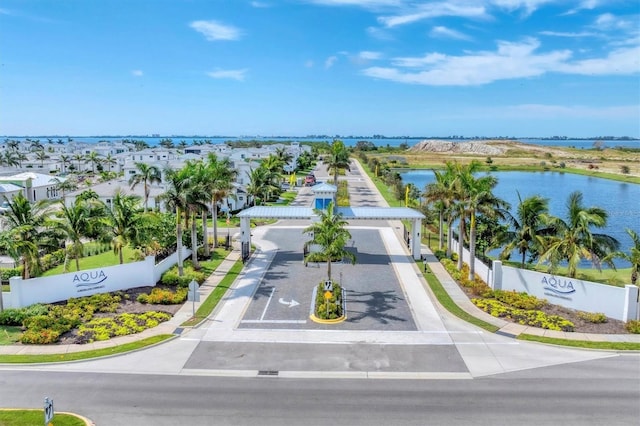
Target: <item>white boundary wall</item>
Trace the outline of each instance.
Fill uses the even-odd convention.
[[[28,306],[35,303],[51,303],[68,300],[73,297],[81,297],[145,286],[155,286],[163,273],[177,263],[177,252],[156,265],[154,256],[147,256],[144,261],[56,275],[55,276],[35,278],[24,280],[20,277],[11,277],[10,282],[10,292],[2,294],[5,308],[18,308]],[[182,253],[184,259],[191,255],[191,251],[183,246]]]
[[[631,285],[627,285],[623,288],[544,273],[505,266],[499,261],[493,261],[493,269],[495,278],[491,285],[493,289],[512,290],[518,292],[525,292],[541,299],[547,299],[550,303],[577,310],[595,313],[603,313],[608,317],[624,321],[638,319],[638,287]]]
[[[488,266],[481,261],[479,259],[475,258],[474,268],[475,274],[479,276],[484,282],[489,283],[493,282],[493,270]],[[470,252],[463,246],[463,262],[470,265]],[[459,248],[457,240],[452,239],[452,253],[458,254],[458,250]]]

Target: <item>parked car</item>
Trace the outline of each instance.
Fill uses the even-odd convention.
[[[314,174],[308,174],[305,178],[305,186],[312,186],[316,184],[316,179]]]

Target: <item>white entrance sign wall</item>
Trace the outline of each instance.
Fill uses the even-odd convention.
[[[626,321],[637,318],[637,307],[638,287],[630,285],[621,288],[598,283],[533,271],[526,270],[502,265],[500,261],[494,261],[494,275],[497,279],[501,276],[501,282],[493,282],[493,288],[527,293],[542,299],[547,299],[550,303],[577,310],[595,313],[602,313],[611,318]]]
[[[178,261],[176,253],[156,265],[154,256],[147,256],[144,261],[87,270],[25,280],[20,277],[10,277],[10,285],[9,302],[4,307],[18,308],[28,306],[35,303],[53,303],[75,298],[145,286],[154,286],[162,274]],[[188,257],[192,252],[183,247],[183,258]]]

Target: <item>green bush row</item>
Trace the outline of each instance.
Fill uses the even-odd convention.
[[[183,277],[178,275],[178,270],[177,265],[168,270],[162,275],[161,279],[161,283],[166,286],[183,287],[188,287],[189,283],[194,279],[200,285],[206,280],[206,276],[203,272],[195,271],[192,267],[185,265]]]
[[[538,310],[548,305],[548,301],[544,299],[540,299],[524,292],[519,293],[514,291],[495,290],[491,292],[491,297],[503,303],[516,308],[528,310]]]
[[[22,326],[25,319],[39,315],[45,315],[48,313],[48,309],[47,305],[37,304],[22,308],[9,308],[0,312],[0,325],[11,326]]]
[[[155,304],[170,305],[183,303],[186,300],[188,291],[186,288],[178,288],[175,292],[168,289],[155,288],[148,294],[141,294],[137,297],[137,301],[144,304]]]
[[[528,310],[511,307],[504,304],[494,299],[479,299],[475,298],[470,300],[477,306],[484,311],[495,317],[509,318],[520,324],[537,327],[545,329],[560,331],[574,331],[574,324],[570,321],[557,315],[550,315],[538,310]]]
[[[588,322],[596,324],[605,323],[609,320],[608,319],[605,314],[601,313],[594,313],[581,311],[577,311],[577,316],[581,319]]]

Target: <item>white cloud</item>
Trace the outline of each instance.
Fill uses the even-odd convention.
[[[487,18],[486,9],[482,6],[470,6],[453,3],[440,2],[438,3],[430,3],[421,5],[404,13],[393,16],[384,16],[378,17],[378,22],[389,28],[412,23],[422,20],[439,17],[446,17]]]
[[[375,60],[379,59],[383,56],[380,52],[368,51],[362,51],[358,54],[358,58],[362,60]]]
[[[524,9],[525,16],[531,15],[533,13],[539,8],[544,5],[548,3],[552,3],[556,0],[491,0],[492,3],[497,6],[506,9],[510,11],[516,11],[514,10]]]
[[[584,32],[569,32],[547,31],[541,31],[539,34],[547,36],[559,37],[572,38],[593,37],[598,35],[596,33],[583,31]]]
[[[577,13],[581,11],[582,10],[592,10],[599,6],[601,2],[602,1],[596,0],[585,0],[581,2],[580,3],[580,4],[574,8],[568,11],[563,15],[572,15]]]
[[[571,63],[562,64],[558,67],[557,71],[570,74],[591,75],[631,75],[640,73],[640,45],[634,47],[617,49],[610,52],[606,57],[586,59],[575,61]]]
[[[138,77],[142,77],[144,74],[142,70],[132,70],[131,73],[133,76]]]
[[[253,1],[250,3],[252,7],[257,8],[266,8],[270,7],[270,4],[263,2],[257,1]]]
[[[443,38],[447,38],[459,40],[470,40],[469,36],[461,32],[442,26],[435,26],[430,32],[431,37]]]
[[[568,74],[589,75],[631,75],[638,74],[640,69],[640,46],[626,47],[611,51],[606,57],[572,60],[574,54],[568,50],[558,50],[542,53],[536,53],[541,43],[537,39],[529,38],[519,43],[500,41],[496,51],[467,52],[464,56],[452,56],[435,52],[426,54],[421,57],[400,57],[391,59],[391,67],[370,67],[363,70],[363,74],[375,78],[394,81],[402,83],[438,86],[467,86],[487,84],[501,80],[527,78],[539,76],[552,72]]]
[[[218,70],[206,73],[210,77],[216,79],[230,79],[240,81],[244,81],[246,73],[247,73],[248,69],[230,70],[223,70]]]
[[[390,6],[400,6],[403,4],[403,0],[308,0],[308,2],[315,4],[321,5],[332,6],[356,6],[365,8],[369,9]]]
[[[337,56],[329,56],[325,61],[324,65],[325,69],[328,69],[332,67],[337,60],[338,59]]]
[[[194,21],[189,24],[190,27],[204,35],[204,36],[208,41],[225,40],[237,40],[241,37],[242,33],[240,30],[233,26],[220,23],[214,20],[204,21],[203,19],[198,21]]]

